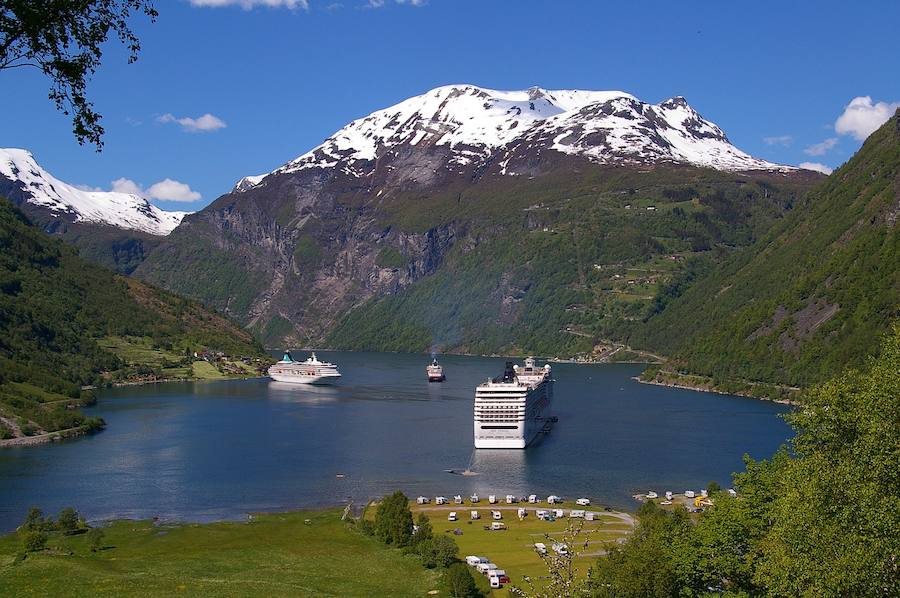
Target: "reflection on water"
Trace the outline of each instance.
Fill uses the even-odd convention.
[[[268,391],[265,396],[270,400],[293,402],[300,402],[305,401],[309,402],[330,401],[338,399],[340,395],[337,389],[332,386],[319,385],[295,384],[273,381],[268,381]]]
[[[102,390],[91,413],[107,420],[106,432],[56,445],[0,450],[0,530],[14,529],[32,504],[52,513],[71,504],[91,518],[160,516],[165,519],[205,520],[238,517],[247,512],[339,504],[351,496],[357,503],[400,489],[410,495],[554,494],[587,496],[599,503],[632,508],[630,496],[638,491],[699,488],[711,480],[727,485],[731,473],[741,468],[741,455],[768,458],[788,435],[788,428],[777,416],[787,408],[770,403],[639,384],[632,380],[639,366],[554,364],[556,427],[526,451],[478,450],[472,448],[474,387],[483,380],[502,371],[504,359],[444,356],[440,359],[449,379],[441,384],[426,382],[427,355],[324,352],[320,357],[338,364],[344,377],[333,387],[282,384],[263,379],[193,383],[174,383]],[[462,471],[468,467],[479,475],[451,475],[447,469]]]

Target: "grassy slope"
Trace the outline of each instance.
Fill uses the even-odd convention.
[[[423,569],[417,559],[388,548],[340,521],[339,511],[257,515],[252,523],[218,523],[201,525],[155,526],[149,521],[119,521],[105,528],[104,549],[96,553],[89,552],[87,537],[52,537],[49,543],[73,554],[30,554],[23,562],[14,563],[20,540],[13,534],[0,538],[0,595],[131,596],[165,595],[196,596],[422,596],[438,586],[438,573]]]
[[[0,431],[0,437],[9,435],[11,420],[30,433],[72,428],[88,423],[78,412],[64,408],[67,400],[84,400],[83,386],[107,382],[110,376],[126,378],[133,374],[150,375],[158,364],[120,358],[117,351],[101,345],[110,338],[143,338],[150,349],[182,356],[187,352],[207,348],[235,355],[261,355],[261,349],[249,334],[225,318],[196,303],[121,276],[80,259],[74,250],[31,226],[23,216],[5,200],[0,200],[0,416],[9,420]]]
[[[346,315],[326,340],[329,345],[342,348],[423,351],[433,347],[482,353],[519,351],[564,356],[591,351],[599,339],[623,336],[630,327],[653,309],[657,293],[683,265],[670,259],[675,254],[715,263],[735,248],[753,242],[797,199],[799,183],[759,179],[695,169],[660,169],[642,173],[613,169],[571,182],[551,180],[517,181],[511,189],[477,188],[460,197],[453,193],[426,198],[396,197],[380,207],[385,226],[393,223],[409,230],[422,230],[464,218],[483,240],[475,249],[459,244],[451,250],[438,271],[395,294],[371,300]]]
[[[632,343],[677,355],[676,366],[719,379],[735,378],[804,385],[825,379],[848,365],[857,365],[879,345],[877,340],[900,309],[900,237],[896,221],[900,207],[900,117],[895,116],[869,138],[857,155],[807,195],[805,202],[752,248],[737,255],[693,285],[631,336]],[[818,304],[822,308],[840,306],[834,315],[809,333],[818,315],[827,315],[813,308]]]

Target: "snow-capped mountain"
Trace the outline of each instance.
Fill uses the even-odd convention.
[[[520,91],[497,91],[464,84],[440,87],[354,121],[316,147],[269,174],[290,173],[306,170],[336,168],[348,175],[365,178],[392,159],[419,150],[440,148],[447,151],[444,167],[453,172],[473,168],[495,168],[499,175],[531,174],[522,164],[547,151],[583,157],[597,164],[687,164],[731,171],[786,171],[795,169],[755,158],[733,146],[721,129],[694,111],[681,96],[654,105],[621,91],[545,90],[537,87]],[[265,176],[243,177],[234,190],[243,192],[264,180]]]
[[[166,211],[154,206],[141,196],[121,192],[86,191],[56,179],[39,165],[29,151],[22,149],[9,148],[0,150],[0,177],[6,178],[6,195],[20,195],[9,198],[44,208],[57,217],[64,218],[72,222],[82,222],[107,224],[123,229],[140,231],[155,235],[168,235],[189,212]]]

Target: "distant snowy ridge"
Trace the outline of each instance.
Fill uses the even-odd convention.
[[[347,174],[362,177],[372,173],[380,161],[399,148],[426,148],[432,146],[445,146],[451,151],[447,167],[453,169],[495,161],[502,166],[499,174],[516,175],[515,167],[506,167],[515,156],[547,150],[582,156],[598,164],[682,163],[730,171],[791,171],[795,168],[755,158],[733,146],[720,128],[704,119],[679,96],[657,104],[646,103],[627,93],[618,91],[546,90],[536,87],[520,91],[498,91],[470,85],[451,85],[437,88],[352,122],[311,150],[277,169],[273,173],[290,173],[312,168],[338,168]],[[259,183],[265,176],[242,178],[235,190],[245,190]]]
[[[0,175],[19,185],[28,203],[46,208],[57,215],[67,214],[77,222],[103,223],[125,229],[141,231],[155,235],[168,235],[189,212],[165,211],[151,204],[143,197],[128,193],[97,191],[84,191],[55,178],[40,166],[29,151],[22,149],[9,148],[0,150]]]

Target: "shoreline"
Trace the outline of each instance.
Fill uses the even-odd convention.
[[[792,406],[796,406],[800,405],[800,401],[789,399],[777,399],[761,396],[739,391],[737,392],[727,392],[714,388],[655,380],[645,380],[640,378],[640,376],[633,376],[632,379],[642,384],[658,386],[716,394],[727,396],[747,398],[763,401]]]

